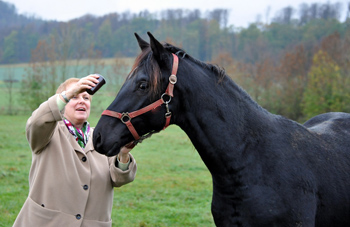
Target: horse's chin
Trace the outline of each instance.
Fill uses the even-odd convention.
[[[131,142],[124,144],[126,145],[120,146],[120,143],[114,143],[114,144],[111,149],[108,150],[105,154],[105,155],[109,157],[114,156],[118,154],[119,154],[121,148],[125,146],[126,148],[131,149],[135,147],[136,145],[135,141],[131,141]]]
[[[121,148],[120,143],[116,142],[117,143],[114,143],[112,147],[104,154],[109,157],[114,156],[119,154]]]
[[[116,152],[111,150],[109,151],[105,154],[107,157],[111,157],[119,154],[119,152]]]

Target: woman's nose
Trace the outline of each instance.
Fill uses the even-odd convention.
[[[84,101],[85,101],[83,97],[80,97],[78,100],[79,103],[84,103]]]

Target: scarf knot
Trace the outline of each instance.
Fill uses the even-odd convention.
[[[63,120],[66,126],[69,131],[75,138],[79,145],[83,148],[85,148],[86,144],[87,144],[89,135],[90,127],[89,123],[87,122],[84,123],[82,129],[76,128],[70,121],[65,118]]]

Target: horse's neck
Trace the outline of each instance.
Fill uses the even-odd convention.
[[[203,89],[203,86],[197,84],[196,86],[191,88],[193,92],[187,94],[182,96],[183,103],[180,120],[176,123],[186,132],[205,163],[212,173],[216,171],[220,172],[228,170],[225,164],[230,163],[230,167],[240,169],[244,163],[244,159],[242,154],[246,151],[247,147],[255,146],[258,141],[260,136],[262,136],[269,125],[272,115],[255,103],[246,93],[230,80],[225,79],[224,83],[218,84],[214,84]],[[183,92],[190,89],[188,86]]]

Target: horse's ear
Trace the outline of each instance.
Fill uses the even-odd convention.
[[[145,48],[149,47],[149,43],[148,43],[144,40],[136,33],[134,33],[135,36],[138,42],[139,46],[141,49],[142,50],[147,49]]]
[[[147,32],[147,33],[150,38],[150,45],[154,56],[158,61],[163,60],[163,56],[166,52],[166,51],[162,44],[157,40],[154,37],[150,32]]]

